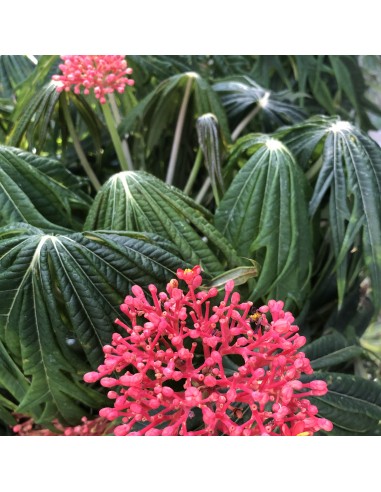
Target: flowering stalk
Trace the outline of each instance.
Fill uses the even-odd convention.
[[[189,195],[192,189],[193,185],[195,181],[202,163],[203,155],[201,147],[200,147],[196,155],[195,161],[188,179],[183,191],[187,194]]]
[[[205,196],[211,184],[211,179],[209,175],[205,180],[205,181],[199,192],[196,197],[195,200],[196,203],[201,203]]]
[[[114,94],[109,94],[108,96],[113,116],[115,122],[117,127],[118,127],[121,122],[121,118]],[[122,149],[124,154],[130,170],[133,170],[134,168],[129,148],[127,140],[128,135],[125,135],[123,139],[121,141]]]
[[[176,165],[182,132],[185,120],[186,111],[187,109],[194,77],[197,75],[193,73],[188,73],[188,80],[185,89],[183,98],[178,117],[176,125],[175,133],[168,166],[166,178],[166,184],[172,184],[174,174]]]
[[[121,142],[112,113],[106,99],[106,95],[111,95],[116,91],[122,94],[126,87],[134,85],[134,81],[127,76],[132,73],[132,69],[127,67],[127,63],[122,55],[68,55],[61,57],[65,63],[59,65],[63,75],[55,75],[51,78],[56,82],[58,92],[74,90],[74,94],[80,94],[82,89],[84,95],[88,95],[92,89],[95,96],[99,101],[102,107],[107,127],[109,131],[122,170],[133,170],[132,161],[127,159],[123,151]]]
[[[167,283],[166,292],[158,292],[154,284],[148,286],[153,302],[148,301],[141,287],[134,285],[120,308],[130,322],[115,321],[127,334],[113,333],[111,344],[104,346],[105,361],[96,370],[83,375],[86,383],[99,383],[109,389],[108,396],[114,402],[113,406],[101,409],[98,415],[114,423],[119,423],[114,429],[114,435],[164,435],[233,435],[237,436],[276,435],[312,435],[319,430],[332,431],[332,422],[317,416],[318,408],[309,401],[308,396],[322,396],[328,391],[325,381],[315,380],[305,383],[299,380],[302,373],[313,374],[310,362],[299,349],[306,343],[305,337],[299,335],[291,312],[283,312],[283,302],[273,300],[253,312],[252,302],[241,302],[233,281],[226,282],[224,300],[212,307],[211,300],[219,294],[216,288],[198,291],[202,283],[201,268],[197,265],[193,269],[177,270],[177,278]],[[179,281],[185,281],[187,292],[179,288]]]
[[[101,185],[91,166],[88,161],[84,152],[82,148],[73,122],[70,113],[69,109],[67,104],[66,97],[61,98],[61,106],[66,123],[75,148],[77,154],[80,162],[88,177],[97,192],[100,189]]]
[[[103,113],[105,117],[106,124],[110,134],[120,165],[122,170],[126,171],[133,170],[132,162],[128,163],[125,153],[123,152],[121,139],[120,139],[115,123],[115,121],[112,115],[109,104],[108,105],[107,100],[102,106]]]

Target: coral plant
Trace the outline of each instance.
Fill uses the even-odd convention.
[[[105,361],[95,371],[85,374],[84,379],[87,383],[99,382],[104,387],[111,388],[107,396],[114,401],[114,406],[100,409],[99,415],[111,421],[122,420],[114,429],[114,435],[147,435],[151,436],[196,435],[233,435],[237,436],[274,435],[312,435],[321,429],[331,431],[332,423],[328,420],[317,416],[318,408],[309,401],[308,396],[323,396],[327,391],[327,383],[318,379],[304,383],[299,379],[302,373],[313,374],[310,362],[299,349],[306,343],[305,337],[299,335],[291,313],[283,311],[284,302],[272,300],[255,310],[250,302],[241,302],[232,280],[226,282],[224,299],[213,307],[212,301],[218,294],[216,287],[206,290],[200,289],[202,283],[201,268],[197,265],[192,269],[178,269],[176,278],[167,283],[166,292],[158,292],[154,284],[148,286],[153,302],[148,301],[142,288],[137,285],[132,287],[132,295],[127,295],[120,309],[129,319],[128,325],[117,318],[116,323],[126,331],[126,337],[114,332],[111,344],[104,346]],[[179,280],[187,284],[186,292],[179,287]]]

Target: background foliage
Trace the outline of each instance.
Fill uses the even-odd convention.
[[[144,288],[152,282],[164,287],[177,268],[202,264],[205,283],[220,285],[233,277],[241,294],[258,305],[272,298],[284,299],[309,343],[304,349],[320,379],[328,381],[329,394],[317,399],[320,412],[334,422],[334,435],[379,435],[381,418],[380,351],[377,347],[381,291],[381,150],[367,132],[380,128],[381,58],[374,56],[126,56],[128,63],[134,70],[135,86],[116,96],[120,137],[127,140],[135,170],[122,172],[100,107],[94,97],[57,92],[50,78],[59,71],[59,56],[2,56],[0,62],[0,432],[9,433],[17,412],[33,417],[40,425],[49,426],[55,417],[65,424],[78,424],[82,415],[95,415],[106,399],[102,388],[90,388],[82,382],[83,373],[96,367],[102,359],[101,346],[109,341],[121,301],[135,282]],[[97,192],[81,165],[73,131],[102,188]]]

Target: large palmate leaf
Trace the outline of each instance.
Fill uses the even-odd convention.
[[[246,76],[235,77],[235,78],[222,81],[214,84],[213,88],[221,95],[221,99],[226,109],[228,115],[234,122],[242,121],[233,132],[233,140],[238,136],[246,125],[248,125],[255,115],[261,112],[265,123],[272,128],[276,128],[281,125],[302,121],[305,116],[302,110],[290,101],[298,95],[285,92],[281,93],[275,93],[262,87],[253,80]]]
[[[372,435],[379,428],[381,419],[381,385],[377,382],[366,380],[356,376],[338,373],[322,372],[317,371],[312,375],[304,375],[300,378],[305,382],[315,379],[321,379],[326,381],[328,386],[328,393],[322,397],[309,397],[310,401],[318,407],[320,415],[332,421],[334,425],[333,431],[329,432],[329,435]]]
[[[174,246],[163,247],[169,242],[154,236],[130,233],[121,234],[92,232],[67,235],[48,235],[37,229],[24,224],[0,228],[0,337],[10,355],[31,383],[25,394],[21,396],[17,412],[36,415],[38,422],[48,422],[57,417],[76,423],[84,413],[84,406],[99,408],[104,398],[96,391],[80,383],[84,372],[97,366],[102,359],[102,345],[109,343],[115,328],[113,321],[121,315],[118,307],[133,284],[138,284],[148,292],[147,285],[153,283],[163,287],[168,280],[174,277],[177,267],[189,266],[169,250],[173,250]]]
[[[311,234],[308,219],[306,198],[304,192],[305,178],[287,148],[279,141],[265,136],[249,135],[239,140],[232,150],[228,166],[244,159],[247,161],[235,177],[223,198],[215,214],[215,223],[218,230],[226,237],[241,256],[255,259],[261,267],[257,284],[252,294],[253,299],[260,297],[265,298],[286,299],[300,305],[308,291],[311,258]]]
[[[33,143],[35,147],[40,148],[46,137],[49,121],[51,120],[53,111],[59,97],[56,87],[53,83],[49,83],[38,91],[34,92],[31,91],[26,94],[26,101],[22,100],[18,105],[13,117],[16,123],[9,135],[9,141],[10,145],[18,145],[25,131],[30,127],[31,134],[35,133],[36,126],[39,126],[39,133],[38,138],[35,138]],[[39,124],[41,120],[41,126]]]
[[[110,178],[99,191],[89,212],[84,229],[103,229],[144,231],[156,233],[168,239],[176,245],[183,259],[192,264],[201,264],[207,273],[218,275],[227,267],[235,267],[239,262],[236,253],[232,247],[210,222],[211,214],[179,190],[172,186],[167,185],[157,178],[147,173],[140,171],[133,172],[129,171],[119,173]]]
[[[57,86],[54,82],[50,81],[43,86],[32,91],[25,92],[13,115],[14,126],[8,137],[8,144],[16,146],[21,146],[23,142],[23,136],[27,137],[28,150],[33,148],[40,152],[45,148],[45,142],[50,133],[48,152],[57,154],[57,140],[62,140],[62,144],[66,144],[67,136],[67,123],[62,107],[70,101],[77,112],[72,116],[76,121],[78,134],[84,139],[89,134],[94,145],[98,160],[101,152],[101,123],[96,113],[83,96],[68,92],[60,93],[56,91]],[[88,142],[84,140],[84,145],[89,146]],[[77,121],[76,115],[80,116]]]
[[[66,228],[79,228],[80,224],[72,215],[73,210],[88,210],[90,199],[78,189],[81,182],[75,176],[70,174],[58,161],[40,157],[30,153],[24,152],[12,147],[0,146],[0,225],[22,221],[45,229]]]
[[[225,138],[229,139],[229,132],[225,114],[217,96],[207,82],[201,76],[194,72],[186,72],[188,73],[177,74],[163,81],[127,115],[120,125],[120,129],[122,133],[127,133],[135,129],[139,128],[141,122],[147,119],[150,123],[149,132],[147,142],[150,148],[156,145],[164,129],[171,121],[175,122],[179,109],[185,87],[189,82],[191,85],[191,94],[193,95],[192,106],[192,118],[197,117],[209,112],[214,114],[218,120]]]
[[[14,94],[16,88],[35,70],[36,64],[32,59],[24,55],[0,55],[0,98],[11,98]]]
[[[17,423],[11,413],[17,409],[17,403],[23,399],[30,385],[29,382],[15,362],[12,359],[5,348],[2,342],[0,340],[0,420],[8,425],[13,425]]]
[[[364,129],[372,128],[372,124],[369,118],[369,110],[376,114],[380,114],[380,108],[367,97],[365,74],[359,61],[360,56],[352,55],[296,55],[294,58],[295,70],[298,74],[297,81],[300,91],[310,95],[303,103],[310,106],[310,114],[322,113],[321,108],[330,115],[339,115],[344,118],[353,117],[353,112],[359,126]]]
[[[324,201],[328,199],[329,233],[336,264],[339,304],[341,304],[347,287],[349,272],[349,262],[352,262],[351,271],[355,270],[353,263],[357,265],[357,270],[362,266],[370,276],[376,313],[381,306],[381,150],[377,144],[352,124],[335,118],[316,117],[297,127],[282,131],[282,139],[297,157],[304,168],[311,168],[310,177],[318,173],[309,207],[311,216],[320,215],[325,205]]]

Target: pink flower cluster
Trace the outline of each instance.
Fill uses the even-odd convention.
[[[134,80],[127,77],[132,73],[132,69],[127,67],[127,63],[122,55],[69,55],[60,57],[65,61],[59,67],[63,75],[53,75],[52,79],[57,83],[57,92],[70,91],[72,86],[74,86],[74,93],[79,94],[83,86],[83,93],[87,95],[92,88],[96,98],[103,104],[106,102],[106,94],[116,91],[120,93],[124,92],[126,85],[130,86],[134,85]]]
[[[306,397],[323,395],[328,391],[326,381],[316,380],[304,383],[298,379],[302,373],[313,374],[309,360],[299,350],[306,342],[305,337],[299,335],[291,312],[283,312],[283,302],[274,300],[254,311],[251,302],[240,302],[240,294],[233,292],[234,281],[227,282],[223,301],[213,307],[211,301],[219,293],[215,287],[207,291],[198,289],[202,285],[201,269],[197,265],[193,269],[177,270],[177,277],[188,285],[187,291],[180,289],[178,280],[174,279],[167,284],[166,292],[158,292],[154,285],[148,286],[153,302],[148,301],[142,288],[136,285],[132,287],[132,295],[127,295],[120,309],[129,319],[128,325],[117,318],[116,323],[126,331],[126,337],[114,332],[111,344],[104,346],[105,361],[96,371],[85,374],[84,381],[88,383],[100,382],[102,386],[109,388],[108,397],[114,401],[113,406],[101,409],[99,415],[118,424],[114,429],[114,434],[119,436],[132,435],[163,436],[184,435],[223,435],[244,436],[267,435],[312,435],[321,429],[332,431],[332,422],[317,416],[318,410]]]
[[[51,422],[56,430],[55,432],[50,428],[41,427],[35,423],[33,419],[25,416],[16,414],[15,417],[19,422],[12,428],[13,432],[21,436],[55,436],[59,435],[64,436],[102,436],[110,434],[114,427],[109,421],[99,416],[91,420],[82,416],[81,423],[73,427],[65,427],[57,420]]]

